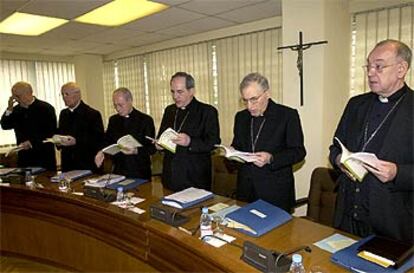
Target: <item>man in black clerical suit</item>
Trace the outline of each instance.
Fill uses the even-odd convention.
[[[61,167],[62,171],[79,170],[89,170],[96,171],[96,167],[94,160],[96,154],[102,145],[104,133],[102,118],[100,113],[86,104],[81,99],[81,91],[79,86],[73,82],[68,82],[61,87],[61,94],[67,108],[61,111],[59,118],[58,134],[65,136],[61,139],[61,143],[57,145],[61,150]]]
[[[210,190],[212,177],[211,172],[211,151],[215,148],[214,145],[220,143],[219,131],[218,112],[213,106],[200,102],[194,97],[195,89],[195,83],[194,79],[190,74],[183,72],[178,72],[171,77],[170,84],[172,97],[175,103],[167,106],[164,112],[158,135],[158,138],[167,128],[171,128],[178,132],[178,137],[173,141],[177,144],[176,153],[165,150],[163,163],[162,182],[165,187],[174,191],[178,191],[191,187],[201,188]],[[162,148],[157,145],[158,150]]]
[[[341,175],[338,179],[339,185],[334,223],[335,227],[360,236],[365,236],[374,233],[406,241],[413,242],[413,200],[414,171],[413,164],[414,160],[413,131],[413,91],[405,84],[405,77],[410,67],[412,55],[411,49],[402,42],[393,40],[386,40],[377,44],[368,56],[366,70],[371,91],[351,98],[346,107],[335,133],[336,137],[352,152],[368,152],[376,154],[380,161],[375,168],[366,166],[369,172],[361,182],[357,182],[340,163],[341,149],[335,140],[330,147],[330,160],[333,166],[342,171]]]
[[[155,151],[155,147],[151,140],[146,139],[145,136],[153,138],[155,135],[155,127],[152,117],[141,112],[133,107],[133,98],[131,92],[126,88],[122,87],[117,89],[113,93],[113,104],[118,114],[111,116],[109,120],[108,127],[105,133],[105,145],[115,144],[118,139],[128,134],[134,137],[143,146],[138,148],[130,149],[126,147],[122,147],[121,152],[113,156],[112,155],[113,172],[131,178],[137,178],[150,179],[152,174],[151,171],[151,161],[150,157]],[[100,150],[95,157],[95,162],[97,166],[101,165],[104,159],[104,153]]]
[[[49,170],[56,170],[56,165],[55,150],[53,144],[49,143],[43,143],[44,139],[52,137],[56,130],[56,115],[54,107],[48,103],[40,100],[34,97],[32,87],[28,82],[18,82],[12,86],[12,95],[9,99],[7,109],[1,119],[1,125],[2,129],[14,129],[17,143],[21,149],[18,153],[17,163],[19,167],[39,166]],[[13,105],[16,101],[19,105]]]
[[[254,153],[257,161],[242,164],[239,169],[237,183],[237,199],[248,202],[260,199],[264,200],[290,212],[295,202],[295,191],[292,165],[303,160],[306,154],[302,130],[298,112],[294,109],[275,103],[270,97],[270,90],[268,80],[259,73],[251,73],[244,77],[240,85],[240,91],[242,99],[247,108],[239,112],[235,115],[233,146],[237,150]]]

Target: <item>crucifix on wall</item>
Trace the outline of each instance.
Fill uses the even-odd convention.
[[[325,44],[329,42],[327,41],[320,41],[307,43],[303,44],[303,36],[301,30],[299,33],[299,43],[295,45],[283,46],[276,48],[279,49],[290,49],[294,51],[297,51],[298,55],[297,60],[297,66],[299,74],[300,80],[300,104],[302,107],[304,103],[303,84],[303,51],[309,48],[313,45]]]

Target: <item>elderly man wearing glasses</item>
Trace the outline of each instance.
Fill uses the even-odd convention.
[[[241,98],[247,108],[237,113],[235,119],[232,147],[238,150],[253,153],[257,157],[254,162],[241,165],[238,173],[237,192],[237,199],[248,202],[254,201],[260,198],[285,210],[291,212],[295,202],[295,191],[292,165],[303,160],[306,154],[302,130],[298,112],[294,109],[275,103],[270,97],[270,92],[268,80],[258,73],[251,73],[244,77],[240,85]]]
[[[369,172],[360,182],[356,182],[354,178],[344,167],[340,162],[341,149],[336,141],[330,146],[330,160],[333,166],[342,171],[341,175],[338,179],[339,186],[334,224],[338,228],[363,237],[373,233],[398,239],[413,242],[413,200],[414,173],[413,118],[413,92],[405,82],[405,77],[410,67],[412,55],[410,48],[402,42],[394,40],[385,40],[377,44],[368,56],[367,63],[363,68],[366,70],[370,92],[351,98],[346,107],[335,133],[336,137],[352,152],[365,152],[374,153],[379,160],[376,166],[363,165]]]

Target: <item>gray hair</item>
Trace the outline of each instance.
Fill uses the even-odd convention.
[[[116,89],[113,93],[113,95],[117,94],[118,93],[122,94],[123,97],[128,101],[132,101],[133,99],[132,93],[131,92],[128,88],[124,87],[120,87]]]
[[[239,88],[240,92],[242,92],[242,91],[253,83],[256,83],[261,87],[262,91],[265,91],[269,89],[269,84],[267,78],[260,74],[260,73],[254,72],[256,73],[251,73],[245,76],[241,82]]]
[[[396,48],[396,56],[402,59],[406,62],[408,63],[408,68],[410,68],[412,59],[412,52],[410,48],[404,43],[400,41],[391,39],[386,39],[388,40],[379,41],[381,42],[377,43],[374,49],[378,47],[390,44],[394,45]]]

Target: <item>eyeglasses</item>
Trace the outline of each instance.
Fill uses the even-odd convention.
[[[257,104],[260,98],[264,95],[267,90],[265,90],[259,95],[248,99],[242,98],[241,97],[241,101],[246,105],[249,103],[255,105],[253,104]]]
[[[398,64],[400,63],[395,63],[391,64],[387,64],[389,65],[381,64],[368,64],[361,67],[368,73],[371,69],[373,69],[378,73],[382,73],[385,68],[393,66]]]

